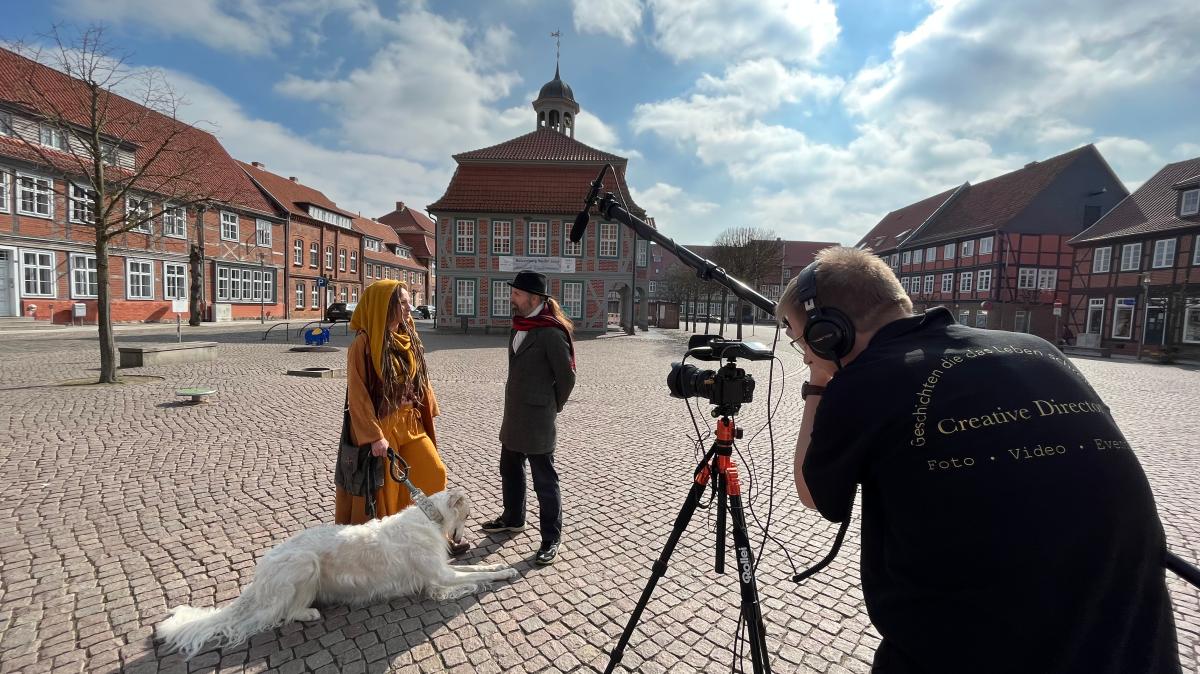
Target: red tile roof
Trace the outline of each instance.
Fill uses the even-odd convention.
[[[100,101],[107,111],[101,132],[119,144],[135,146],[135,165],[140,168],[157,155],[152,168],[136,183],[148,192],[169,196],[195,195],[208,197],[225,204],[265,214],[277,215],[273,205],[254,185],[213,135],[140,105],[116,94],[104,92]],[[55,110],[70,123],[85,128],[90,127],[88,107],[89,95],[83,82],[5,49],[0,49],[0,99],[34,115],[56,116]],[[29,160],[30,150],[14,151],[9,142],[0,147],[5,155]]]
[[[532,132],[496,145],[454,155],[455,159],[460,163],[474,161],[531,161],[625,163],[627,159],[591,147],[564,134],[547,128],[541,128]]]
[[[435,233],[435,223],[423,213],[409,207],[404,202],[400,201],[396,203],[396,209],[376,219],[394,228],[397,232],[414,231],[423,231],[431,234]]]
[[[1070,240],[1070,244],[1082,244],[1123,237],[1136,236],[1182,228],[1194,228],[1200,226],[1200,214],[1183,218],[1179,216],[1179,201],[1180,189],[1195,184],[1200,176],[1200,157],[1166,165],[1141,186],[1088,228]]]
[[[435,242],[433,234],[429,233],[419,233],[399,232],[399,236],[402,242],[411,247],[415,256],[421,258],[432,259],[434,255],[433,251]]]
[[[856,247],[869,249],[881,253],[897,248],[907,238],[911,237],[935,212],[949,201],[956,191],[962,189],[961,185],[889,213],[859,241]]]
[[[905,243],[924,243],[1000,229],[1025,210],[1040,193],[1049,187],[1060,173],[1087,152],[1099,155],[1094,146],[1090,144],[1043,161],[1033,162],[1022,168],[974,185],[968,184],[945,210],[909,239]]]
[[[311,218],[304,205],[309,204],[340,214],[352,219],[357,217],[352,213],[340,208],[319,190],[268,171],[264,166],[237,161],[241,168],[275,199],[281,203],[291,214]]]
[[[417,271],[426,271],[426,267],[415,259],[400,257],[393,252],[394,247],[402,244],[400,237],[390,226],[361,216],[355,216],[352,222],[353,229],[363,235],[382,241],[385,245],[385,249],[377,252],[364,249],[364,257],[396,266],[400,266]]]
[[[460,163],[444,195],[428,207],[429,211],[555,215],[572,216],[578,213],[590,184],[596,177],[600,166],[531,163],[496,164],[495,163]],[[634,214],[644,218],[645,212],[633,202],[624,178],[623,166],[617,166],[618,181],[614,183],[611,171],[606,173],[603,191],[615,191],[619,187]],[[556,131],[540,132],[560,135]]]

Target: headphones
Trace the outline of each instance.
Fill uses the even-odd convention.
[[[814,261],[804,268],[799,275],[797,282],[797,299],[804,308],[806,319],[803,338],[808,348],[818,357],[840,364],[840,360],[848,355],[854,347],[855,339],[854,325],[846,314],[835,308],[817,306],[816,301],[817,292],[816,277],[818,262]]]

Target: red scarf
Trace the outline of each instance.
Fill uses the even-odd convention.
[[[567,338],[570,349],[572,371],[575,371],[575,354],[572,334],[560,320],[555,317],[549,304],[545,304],[540,313],[532,317],[517,316],[512,319],[513,328],[518,331],[527,331],[538,328],[551,327],[561,330]]]

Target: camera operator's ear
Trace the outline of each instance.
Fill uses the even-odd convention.
[[[804,341],[814,355],[826,360],[839,360],[846,357],[853,349],[855,341],[855,330],[852,322],[840,309],[821,307],[811,313],[805,328]]]

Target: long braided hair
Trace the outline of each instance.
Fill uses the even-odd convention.
[[[410,315],[399,322],[397,334],[386,329],[383,349],[381,393],[385,409],[392,410],[399,408],[404,402],[411,401],[416,407],[425,404],[425,393],[428,386],[428,378],[422,343]],[[401,292],[407,288],[404,284],[399,284],[391,299],[387,314],[387,326],[396,321],[401,307]]]

